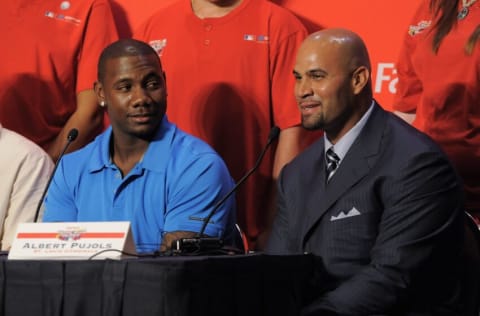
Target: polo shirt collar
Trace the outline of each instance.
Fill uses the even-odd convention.
[[[164,115],[161,123],[153,139],[149,145],[142,159],[139,163],[139,168],[147,169],[158,172],[165,170],[167,165],[168,159],[171,153],[171,146],[176,130],[176,126],[170,123],[166,115]],[[112,134],[112,128],[110,125],[97,139],[97,144],[94,145],[92,157],[89,163],[89,172],[95,172],[102,169],[114,166],[110,156],[110,141]]]

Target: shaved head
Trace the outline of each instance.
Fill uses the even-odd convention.
[[[323,30],[310,34],[305,40],[302,45],[303,46],[316,47],[328,45],[331,49],[336,51],[341,56],[341,60],[346,64],[344,65],[352,70],[361,66],[365,66],[371,73],[371,66],[368,51],[362,39],[355,33],[349,30],[340,28],[332,28]]]

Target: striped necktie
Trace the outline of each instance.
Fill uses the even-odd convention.
[[[327,161],[326,167],[327,177],[327,181],[332,177],[336,170],[338,166],[340,159],[336,153],[334,152],[333,147],[331,147],[327,150],[326,155],[326,163]]]

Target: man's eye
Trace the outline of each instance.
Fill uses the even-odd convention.
[[[131,85],[127,84],[123,84],[118,86],[117,85],[117,90],[125,92],[128,91],[130,91],[131,87]]]
[[[309,76],[313,79],[318,80],[316,79],[321,79],[325,77],[324,74],[320,73],[313,73]]]
[[[149,89],[156,89],[158,88],[160,84],[159,85],[159,81],[155,80],[152,80],[147,82],[146,87]]]

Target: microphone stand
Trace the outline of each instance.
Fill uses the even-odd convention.
[[[223,239],[215,237],[206,237],[204,233],[207,226],[213,216],[219,208],[239,187],[239,186],[245,182],[250,175],[254,173],[259,166],[267,150],[272,142],[278,137],[280,130],[276,125],[270,131],[267,142],[257,160],[253,168],[252,168],[236,183],[232,189],[217,202],[208,215],[203,221],[203,224],[198,234],[192,238],[184,238],[172,241],[171,248],[174,254],[189,254],[201,252],[206,252],[221,249],[224,245]]]
[[[67,136],[67,142],[59,156],[56,162],[53,170],[48,181],[46,186],[38,203],[35,214],[34,218],[34,222],[37,222],[40,210],[44,199],[56,171],[60,161],[70,144],[77,138],[78,134],[78,130],[74,128],[69,131],[69,132]]]

